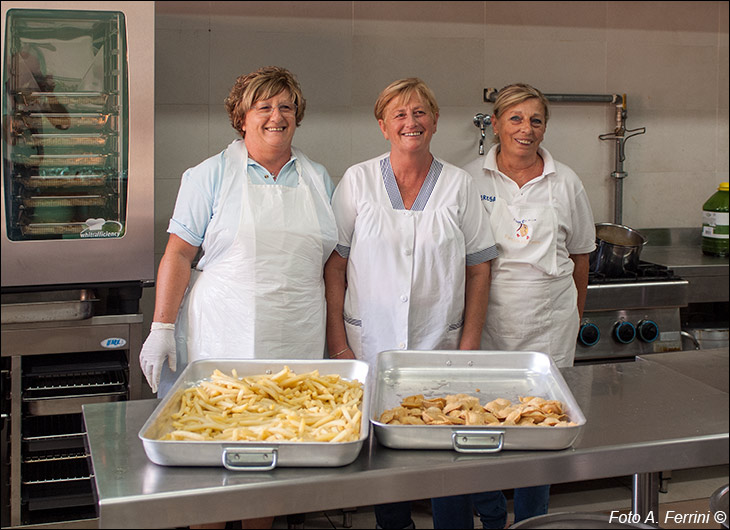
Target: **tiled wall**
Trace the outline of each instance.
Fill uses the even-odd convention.
[[[293,142],[318,162],[322,162],[337,181],[349,166],[388,150],[371,111],[378,92],[394,79],[418,75],[435,91],[442,111],[431,152],[459,166],[478,156],[478,130],[471,121],[477,112],[491,112],[491,106],[482,102],[482,90],[523,80],[548,93],[628,94],[628,128],[646,127],[646,134],[626,141],[623,223],[636,228],[700,226],[702,204],[722,181],[728,181],[728,3],[723,1],[695,2],[555,2],[156,2],[156,65],[155,202],[157,263],[167,241],[166,229],[183,170],[222,150],[235,137],[222,104],[236,76],[273,63],[288,68],[298,76],[307,100],[307,112]],[[597,139],[614,128],[614,109],[607,104],[553,104],[544,146],[583,178],[598,222],[613,221],[615,143]]]

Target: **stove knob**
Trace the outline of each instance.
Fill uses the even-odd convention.
[[[654,321],[650,320],[640,320],[637,326],[638,335],[641,340],[645,342],[650,343],[654,342],[658,338],[659,334],[659,330],[658,326]]]
[[[590,323],[583,323],[579,330],[578,338],[579,342],[586,346],[594,346],[599,342],[600,338],[600,330],[596,324]]]
[[[622,321],[615,324],[613,330],[614,338],[620,343],[625,344],[629,344],[635,340],[636,336],[636,329],[634,325],[629,322]]]

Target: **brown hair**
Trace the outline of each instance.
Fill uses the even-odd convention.
[[[439,112],[439,108],[435,96],[429,87],[420,78],[406,78],[395,81],[386,87],[380,94],[375,104],[374,110],[374,114],[377,120],[383,119],[384,111],[390,102],[397,99],[398,101],[407,102],[414,96],[418,96],[423,102],[427,104],[431,112],[433,118],[435,119]]]
[[[299,84],[294,75],[284,68],[275,66],[267,66],[248,74],[242,75],[237,78],[229,94],[224,103],[234,130],[245,136],[243,129],[246,114],[257,101],[264,100],[275,96],[284,91],[289,92],[296,107],[296,126],[300,125],[305,111],[306,103]]]

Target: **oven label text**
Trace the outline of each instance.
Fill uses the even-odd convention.
[[[126,345],[126,340],[122,338],[107,338],[100,343],[103,348],[113,349],[116,348],[120,348]]]

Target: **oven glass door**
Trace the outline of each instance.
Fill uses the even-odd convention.
[[[116,12],[12,9],[7,12],[4,49],[3,110],[3,151],[6,230],[10,241],[99,238],[122,238],[126,228],[128,149],[128,96],[126,31],[124,13]]]

